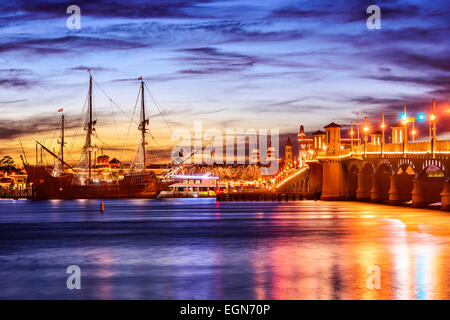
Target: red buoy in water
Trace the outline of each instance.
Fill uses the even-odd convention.
[[[105,202],[101,201],[100,211],[103,212],[105,211],[104,207],[104,203]]]

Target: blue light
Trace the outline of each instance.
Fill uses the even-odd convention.
[[[401,116],[401,120],[407,120],[407,116],[406,113],[402,113]]]
[[[417,117],[418,121],[422,121],[426,120],[426,115],[422,113],[418,114]]]

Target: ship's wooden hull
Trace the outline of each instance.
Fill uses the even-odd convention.
[[[120,182],[101,182],[82,185],[78,183],[74,175],[69,173],[56,177],[52,176],[44,166],[26,166],[26,170],[30,180],[33,184],[32,191],[32,199],[36,200],[57,199],[103,199],[126,198],[154,198],[163,190],[164,186],[159,181],[153,172],[138,173],[130,175],[126,175]]]

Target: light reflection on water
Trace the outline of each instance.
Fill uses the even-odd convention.
[[[171,199],[167,200],[105,200],[106,213],[99,213],[100,202],[94,200],[41,202],[0,200],[0,298],[145,299],[450,299],[450,214],[436,211],[347,202],[232,202],[220,203],[210,199]],[[82,272],[82,290],[69,291],[66,287],[66,267],[73,264],[79,265]],[[377,264],[381,269],[381,288],[373,291],[367,288],[367,267]]]

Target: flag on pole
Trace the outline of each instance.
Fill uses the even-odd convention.
[[[61,109],[58,109],[58,112],[63,112],[63,108],[59,108]]]
[[[143,77],[141,76],[137,79],[139,80],[143,80]]]

